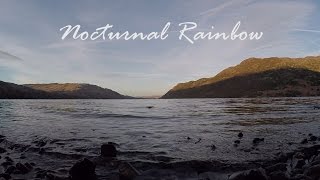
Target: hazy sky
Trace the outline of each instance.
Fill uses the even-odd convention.
[[[174,0],[152,1],[148,0],[124,1],[98,1],[32,0],[26,1],[0,0],[0,80],[19,83],[76,82],[94,84],[115,90],[123,94],[136,96],[149,95],[162,95],[177,83],[214,75],[226,67],[238,64],[242,60],[249,57],[287,56],[294,57],[320,54],[320,5],[319,0]],[[63,26],[80,24],[84,30],[93,31],[97,28],[109,24],[114,24],[113,30],[122,31],[143,32],[160,31],[167,22],[172,22],[168,39],[164,40],[142,41],[137,40],[133,41],[82,41],[69,38],[64,41],[60,40],[63,33],[58,30]],[[178,24],[187,21],[197,22],[199,31],[207,31],[214,26],[213,32],[220,31],[230,32],[237,21],[241,21],[241,30],[264,32],[263,38],[258,41],[211,41],[205,40],[192,44],[178,39],[179,29]]]

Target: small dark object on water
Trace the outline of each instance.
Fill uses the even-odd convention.
[[[233,142],[236,144],[240,144],[240,140],[237,140]]]
[[[148,109],[150,109],[154,108],[154,106],[147,106]]]
[[[85,158],[85,159],[73,165],[69,172],[70,178],[72,180],[96,180],[96,176],[95,171],[96,165],[92,162],[89,160]]]
[[[308,136],[312,136],[314,134],[310,133],[309,132]]]
[[[214,145],[212,145],[211,148],[212,151],[215,151],[216,150],[216,146]]]
[[[320,106],[314,106],[314,109],[320,109]]]
[[[39,153],[39,154],[43,154],[45,151],[45,149],[44,148],[40,148]]]
[[[37,142],[36,146],[39,147],[43,147],[48,143],[46,141],[42,140],[41,140]]]
[[[241,131],[238,135],[239,138],[242,138],[243,137],[243,133]]]
[[[308,143],[308,139],[303,139],[301,142],[301,144],[307,144]]]
[[[191,138],[189,137],[187,137],[187,140],[191,140]]]
[[[200,137],[196,143],[195,141],[195,144],[199,143],[202,139]]]
[[[109,144],[103,144],[101,147],[101,155],[105,157],[116,157],[117,153],[116,147],[111,143],[107,143]]]

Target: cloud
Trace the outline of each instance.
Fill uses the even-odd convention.
[[[0,59],[7,60],[18,60],[18,61],[22,60],[22,59],[16,56],[4,51],[0,50]]]
[[[241,4],[245,2],[248,2],[248,0],[247,1],[241,0],[229,0],[231,1],[227,1],[222,3],[215,7],[200,13],[199,15],[202,16],[211,16],[215,15],[220,12],[227,8],[236,5],[234,4],[239,4],[239,3]]]
[[[316,30],[306,29],[293,29],[293,31],[301,32],[314,33],[320,33],[320,30]]]

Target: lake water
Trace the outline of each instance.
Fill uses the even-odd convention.
[[[148,100],[139,99],[133,100],[0,100],[0,134],[5,135],[9,141],[19,144],[37,146],[37,142],[42,141],[46,143],[43,147],[47,152],[59,153],[67,155],[82,154],[89,156],[95,156],[99,154],[101,144],[109,142],[118,143],[117,147],[120,152],[119,158],[131,161],[166,162],[197,160],[213,160],[238,162],[269,158],[274,157],[277,152],[285,152],[295,148],[300,145],[300,141],[311,133],[320,136],[320,110],[313,109],[314,105],[320,104],[320,98],[256,98],[254,99],[197,99],[165,100],[160,99]],[[253,148],[252,141],[254,137],[265,138],[264,142]],[[233,146],[239,132],[243,132],[244,136],[238,147]],[[215,145],[216,149],[212,150],[211,145]],[[150,109],[146,106],[154,106]]]

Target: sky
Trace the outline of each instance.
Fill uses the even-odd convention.
[[[225,68],[236,65],[246,58],[255,57],[299,57],[319,55],[320,51],[320,2],[316,0],[164,0],[160,1],[138,0],[134,1],[88,0],[71,1],[59,0],[31,0],[27,1],[9,0],[0,0],[0,80],[19,84],[34,83],[63,83],[70,82],[94,84],[117,91],[123,94],[134,96],[145,96],[162,95],[178,83],[213,76]],[[167,22],[171,23],[168,39],[147,41],[135,40],[128,41],[122,40],[76,40],[71,37],[61,40],[63,33],[59,29],[67,25],[81,25],[81,31],[93,32],[97,28],[110,24],[114,25],[112,31],[145,32],[160,31]],[[264,32],[263,37],[259,40],[254,41],[226,40],[202,40],[192,44],[178,38],[181,28],[177,24],[185,22],[195,22],[198,26],[190,35],[199,31],[230,32],[237,21],[241,21],[240,31],[257,32]]]

